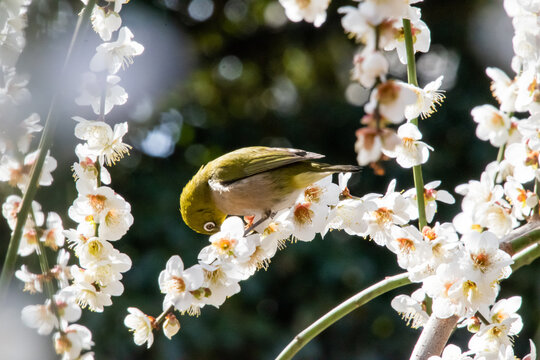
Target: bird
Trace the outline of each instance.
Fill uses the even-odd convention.
[[[314,161],[324,157],[324,155],[299,149],[258,146],[252,146],[238,149],[223,155],[203,165],[182,190],[180,198],[180,211],[185,224],[196,232],[207,235],[217,233],[227,216],[250,216],[261,217],[256,226],[281,210],[293,206],[298,195],[308,186],[334,173],[359,171],[361,167],[353,165],[331,165]]]

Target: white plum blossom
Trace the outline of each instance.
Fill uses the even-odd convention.
[[[341,21],[342,27],[344,28],[345,32],[355,37],[360,42],[366,45],[366,49],[375,50],[375,38],[376,40],[375,24],[371,24],[361,10],[360,7],[345,6],[339,8],[338,12],[344,15]]]
[[[470,208],[474,211],[477,206],[485,203],[498,201],[503,198],[504,190],[501,185],[496,185],[491,174],[487,172],[483,172],[481,175],[480,181],[472,180],[465,184],[458,185],[455,189],[456,193],[465,196],[462,202],[462,209],[465,211]]]
[[[364,219],[364,213],[377,210],[377,204],[373,201],[354,198],[341,200],[330,212],[324,233],[332,229],[344,230],[347,234],[352,235],[364,236],[367,232],[368,224]]]
[[[120,69],[133,63],[133,57],[142,54],[144,47],[138,42],[132,40],[134,36],[132,32],[128,28],[124,26],[119,31],[117,40],[113,42],[103,43],[96,48],[96,53],[90,62],[90,69],[95,72],[99,72],[107,70],[110,74],[116,74]]]
[[[454,262],[461,243],[458,240],[458,236],[455,229],[451,223],[436,223],[433,227],[425,226],[422,230],[424,241],[428,249],[424,254],[423,258],[418,260],[418,264],[407,269],[409,273],[409,279],[414,282],[419,282],[424,280],[425,278],[434,274],[440,264]]]
[[[29,271],[27,266],[23,264],[20,269],[15,272],[15,277],[22,281],[24,284],[24,291],[27,291],[32,294],[38,292],[42,293],[43,289],[43,276],[41,275],[35,274]]]
[[[513,262],[510,255],[499,249],[499,240],[493,233],[486,231],[482,233],[472,232],[464,235],[461,240],[464,244],[464,256],[460,258],[460,265],[467,276],[471,277],[475,276],[480,280],[488,283],[506,278],[511,274],[511,270],[510,266]]]
[[[383,54],[379,51],[372,50],[366,47],[363,51],[355,56],[353,61],[354,67],[351,73],[351,78],[359,82],[363,87],[370,88],[375,84],[376,79],[383,78],[388,72],[389,64]]]
[[[244,236],[244,225],[242,221],[239,217],[228,217],[223,223],[219,232],[211,236],[209,240],[211,244],[210,246],[203,249],[199,255],[199,260],[209,265],[215,262],[216,258],[220,262],[228,262],[228,259],[233,259],[238,263],[242,263],[248,260],[251,255],[255,250],[252,242],[247,240]]]
[[[397,136],[402,140],[397,144],[393,150],[382,150],[384,154],[392,158],[396,158],[397,163],[404,168],[410,168],[427,162],[429,155],[429,150],[433,150],[433,148],[421,141],[422,135],[416,126],[411,123],[405,123],[398,128]]]
[[[387,241],[387,248],[397,255],[398,264],[401,268],[406,269],[413,268],[423,264],[426,258],[427,260],[431,254],[431,247],[423,239],[422,233],[415,227],[411,225],[407,226],[401,227],[396,226],[391,228],[391,240]]]
[[[514,143],[507,146],[505,153],[505,157],[513,167],[513,176],[515,180],[523,184],[524,184],[536,178],[540,178],[539,155],[539,151],[533,151],[526,145],[522,143]]]
[[[37,113],[33,113],[21,122],[21,127],[24,134],[20,136],[17,142],[17,146],[18,150],[22,153],[28,153],[30,147],[31,141],[35,137],[31,134],[39,132],[44,128],[39,124],[40,117]]]
[[[414,8],[417,14],[415,14],[416,20],[411,18],[411,31],[412,35],[414,52],[426,52],[429,50],[431,41],[430,31],[426,24],[421,20],[419,19],[420,9]],[[402,64],[407,64],[407,58],[404,38],[402,34],[403,29],[401,21],[394,23],[394,25],[400,31],[396,31],[394,39],[384,46],[384,50],[389,51],[396,49],[399,58]]]
[[[393,239],[391,231],[397,225],[404,225],[408,223],[409,217],[407,210],[408,206],[408,202],[399,192],[395,192],[396,181],[392,180],[389,184],[387,191],[384,196],[376,194],[369,194],[364,197],[365,200],[376,202],[376,210],[368,211],[364,218],[368,224],[367,232],[372,240],[380,246],[384,246]]]
[[[16,68],[7,66],[2,69],[4,79],[1,87],[0,88],[0,106],[5,104],[20,105],[27,102],[31,99],[31,95],[29,91],[26,87],[29,82],[28,76],[22,75],[17,73]],[[3,65],[7,65],[5,62],[2,62]],[[0,60],[2,57],[0,52],[0,54]]]
[[[131,206],[119,195],[114,192],[111,188],[104,186],[94,189],[90,189],[81,186],[78,190],[80,191],[79,196],[72,205],[69,210],[69,216],[75,221],[80,223],[99,224],[98,233],[99,237],[112,241],[120,239],[127,231],[133,222],[133,218],[131,214]]]
[[[518,221],[511,216],[510,205],[504,200],[500,200],[496,202],[485,203],[479,206],[473,216],[474,223],[476,223],[482,227],[494,233],[496,236],[501,237],[509,233],[512,229],[518,225]]]
[[[169,259],[166,265],[166,269],[161,272],[159,276],[159,285],[162,293],[166,294],[163,304],[164,311],[171,305],[181,312],[185,312],[189,310],[195,298],[193,292],[202,286],[204,279],[204,274],[201,265],[196,265],[184,270],[184,265],[180,257],[176,255]]]
[[[89,329],[83,326],[76,324],[71,324],[62,332],[58,332],[53,335],[54,346],[57,354],[62,356],[62,360],[75,360],[79,358],[82,350],[89,350],[93,344],[92,335]]]
[[[114,106],[122,105],[127,102],[128,96],[124,88],[119,85],[120,77],[115,75],[107,75],[105,79],[101,80],[93,73],[84,73],[81,88],[81,94],[75,99],[76,105],[85,106],[90,105],[96,115],[106,115],[112,110]],[[103,90],[104,86],[106,88],[105,93],[105,103],[103,107],[103,114],[101,114],[101,103],[104,91]]]
[[[58,214],[54,212],[49,212],[47,216],[45,227],[41,236],[40,240],[47,246],[55,250],[63,246],[65,238],[63,234],[64,229],[62,224],[62,220]]]
[[[407,106],[413,104],[417,101],[417,97],[415,93],[408,84],[393,80],[389,80],[377,86],[373,92],[371,93],[370,100],[365,106],[365,113],[373,113],[376,108],[380,115],[384,117],[384,119],[394,124],[402,123],[405,117],[404,113]]]
[[[515,218],[519,220],[523,220],[527,217],[531,215],[533,208],[538,205],[539,201],[538,197],[536,194],[529,190],[524,189],[523,185],[515,180],[513,177],[509,177],[504,184],[505,195],[509,200],[512,205],[512,214]]]
[[[514,320],[509,318],[499,323],[494,323],[484,327],[471,337],[468,345],[471,350],[481,356],[489,354],[498,353],[502,345],[505,346],[511,347],[512,344],[510,336],[515,334],[509,333]]]
[[[411,296],[403,295],[399,295],[394,298],[391,303],[391,307],[399,313],[408,325],[410,325],[414,329],[421,327],[429,320],[429,316],[425,310],[425,292],[420,288],[414,292]]]
[[[441,181],[433,181],[424,185],[424,197],[426,217],[427,222],[431,223],[437,211],[437,201],[449,204],[455,204],[455,199],[447,190],[435,190],[441,183]],[[418,216],[418,209],[417,204],[416,189],[413,188],[406,191],[403,195],[404,197],[409,199],[411,206],[410,218],[415,220]]]
[[[453,344],[448,344],[445,348],[442,353],[441,356],[431,356],[427,359],[429,360],[472,360],[474,359],[462,352],[461,348]]]
[[[426,118],[432,115],[436,110],[436,105],[441,105],[444,99],[443,90],[439,90],[442,84],[443,76],[440,77],[429,83],[422,89],[411,85],[411,89],[416,93],[417,97],[416,102],[405,107],[405,116],[407,120],[411,120],[420,116],[422,118]]]
[[[359,165],[367,165],[373,162],[377,162],[383,154],[382,149],[391,150],[401,141],[394,130],[388,128],[380,129],[369,127],[363,127],[356,131],[357,140],[355,143],[355,150],[357,153],[357,161]]]
[[[458,287],[458,291],[461,290],[461,285],[464,280],[463,275],[458,264],[452,262],[450,263],[441,264],[436,270],[435,274],[428,277],[423,281],[422,287],[427,295],[433,298],[432,309],[434,315],[443,319],[457,314],[461,316],[465,315],[465,305],[454,296],[455,291],[449,292],[457,287]]]
[[[12,230],[15,228],[17,220],[17,215],[20,209],[22,202],[22,197],[15,195],[9,195],[6,199],[2,206],[2,214],[7,221],[9,226]],[[38,202],[34,201],[32,203],[32,209],[34,216],[29,216],[25,224],[26,229],[31,229],[37,226],[42,226],[44,221],[44,215],[41,210],[41,206]]]
[[[522,318],[517,312],[521,306],[522,300],[521,296],[514,296],[507,299],[502,299],[498,301],[493,305],[489,311],[489,314],[484,314],[486,319],[492,323],[501,323],[510,318],[510,325],[509,334],[514,335],[518,334],[521,330],[523,326]]]
[[[240,291],[240,286],[237,279],[231,279],[220,267],[214,267],[210,269],[212,270],[204,269],[205,279],[202,290],[197,296],[201,299],[191,305],[193,307],[197,306],[201,307],[207,304],[219,308],[224,303],[227,298],[232,296]],[[202,266],[209,268],[211,268],[203,263]],[[197,313],[196,309],[194,309],[193,313]],[[210,291],[206,291],[207,288]]]
[[[75,179],[88,179],[97,180],[98,172],[100,176],[100,180],[102,184],[110,184],[111,180],[111,176],[106,167],[100,165],[98,171],[97,157],[94,152],[90,151],[87,144],[78,144],[75,149],[75,153],[78,155],[79,162],[73,164],[74,175]]]
[[[19,187],[24,193],[30,181],[30,174],[32,167],[37,160],[40,151],[35,151],[25,156],[23,164],[12,158],[4,155],[0,161],[0,181],[7,181],[10,185]],[[52,184],[53,179],[51,173],[57,168],[57,161],[47,153],[41,174],[37,183],[41,186],[48,186]]]
[[[70,258],[70,252],[63,248],[58,251],[56,263],[51,270],[51,272],[54,276],[57,281],[59,289],[63,289],[69,285],[69,281],[71,278],[71,267],[68,263]]]
[[[496,147],[499,147],[506,143],[508,139],[511,122],[507,115],[491,105],[481,105],[483,106],[478,106],[472,109],[471,114],[473,116],[473,120],[478,124],[476,131],[476,135],[482,140],[489,140],[492,145]]]
[[[248,267],[250,276],[254,274],[257,270],[262,269],[267,269],[270,263],[272,258],[280,247],[280,240],[284,239],[282,236],[279,240],[277,236],[268,236],[272,234],[267,233],[266,237],[265,235],[253,234],[256,236],[251,236],[250,240],[254,243],[255,249],[248,261]],[[271,228],[274,224],[272,221],[265,230]],[[289,236],[288,233],[285,238]]]
[[[359,9],[363,15],[372,24],[377,25],[381,23],[386,19],[393,18],[401,20],[404,17],[408,17],[409,9],[409,1],[399,0],[387,0],[383,1],[371,0],[367,0],[359,3]]]
[[[55,315],[52,311],[50,305],[50,300],[44,305],[31,305],[25,306],[22,310],[21,315],[23,323],[28,327],[37,328],[38,334],[43,335],[47,335],[51,333],[53,329],[58,327],[58,321]]]
[[[83,241],[85,242],[80,242],[74,243],[74,248],[75,254],[79,259],[80,264],[85,268],[87,268],[89,264],[97,262],[104,259],[108,259],[112,253],[114,248],[109,242],[104,240],[97,237],[92,237]]]
[[[91,20],[94,31],[99,34],[103,41],[110,41],[113,33],[117,31],[120,27],[122,22],[121,18],[117,12],[109,9],[98,6],[95,6],[92,12]]]
[[[518,122],[517,126],[519,131],[522,135],[524,139],[523,140],[531,150],[539,152],[540,150],[540,113],[533,114],[527,119],[522,120]]]
[[[87,307],[92,311],[99,312],[103,312],[105,306],[110,306],[112,303],[111,296],[118,296],[122,294],[123,290],[123,286],[120,281],[112,281],[105,284],[99,284],[95,283],[94,278],[85,270],[75,265],[71,267],[71,272],[74,279],[73,284],[66,288],[74,294],[77,302],[81,308]]]
[[[128,126],[126,122],[114,125],[114,131],[107,123],[100,121],[89,121],[77,116],[73,117],[78,123],[75,129],[75,136],[83,140],[87,141],[89,153],[98,157],[101,163],[105,163],[109,166],[122,158],[125,154],[129,154],[129,149],[132,147],[122,142],[123,136],[128,132]]]
[[[487,171],[481,174],[481,181],[472,180],[467,184],[463,184],[456,187],[456,192],[465,196],[462,202],[462,208],[463,212],[458,214],[454,219],[453,222],[459,232],[463,234],[473,231],[481,231],[483,227],[493,231],[498,236],[503,236],[518,224],[510,215],[510,206],[503,198],[504,194],[504,190],[502,186],[494,183],[493,179],[494,175]]]
[[[326,11],[331,0],[279,0],[282,6],[284,7],[286,16],[293,22],[298,22],[304,20],[311,23],[317,27],[321,26],[326,20]]]
[[[316,234],[323,232],[326,224],[326,219],[329,213],[329,209],[328,206],[318,204],[307,201],[301,201],[304,199],[299,199],[292,208],[283,210],[278,213],[275,218],[279,223],[287,224],[283,226],[290,228],[293,237],[301,241],[312,241]]]
[[[517,87],[515,81],[511,79],[501,70],[497,68],[489,67],[486,70],[486,74],[492,79],[491,88],[493,95],[497,100],[499,102],[501,111],[508,113],[516,111],[515,107],[515,103],[517,94]]]
[[[338,203],[339,199],[340,190],[339,186],[332,182],[332,176],[328,176],[308,186],[304,189],[303,196],[304,201],[306,201],[320,205],[325,206],[334,206]]]
[[[540,109],[540,103],[537,101],[540,97],[540,90],[537,85],[540,81],[540,78],[537,73],[536,67],[531,67],[531,68],[524,70],[517,79],[517,94],[515,104],[516,110],[520,112],[529,111],[532,113],[537,113]]]
[[[125,317],[124,322],[125,326],[129,328],[134,334],[134,340],[135,344],[140,345],[147,343],[147,347],[150,348],[153,343],[154,338],[153,333],[153,320],[149,319],[151,318],[138,309],[133,307],[129,307],[128,310],[129,314]]]

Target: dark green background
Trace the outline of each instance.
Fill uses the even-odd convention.
[[[309,243],[293,243],[273,258],[270,268],[241,283],[242,292],[229,299],[219,310],[207,307],[198,318],[181,317],[182,330],[171,342],[159,333],[151,350],[135,346],[123,322],[129,305],[156,316],[160,312],[162,299],[156,279],[170,256],[179,253],[188,267],[195,263],[198,251],[207,244],[207,237],[197,235],[184,225],[177,210],[180,190],[203,163],[227,151],[247,145],[270,145],[291,146],[325,154],[331,163],[355,164],[354,141],[364,108],[347,103],[344,94],[356,45],[343,34],[337,8],[355,2],[332,1],[327,21],[318,29],[306,23],[289,23],[276,29],[264,24],[264,10],[271,0],[215,1],[212,16],[204,22],[194,21],[187,12],[188,1],[167,1],[177,8],[168,8],[163,2],[134,0],[122,8],[122,19],[146,50],[127,71],[119,74],[130,96],[127,106],[117,107],[106,117],[111,123],[129,121],[130,131],[125,141],[135,146],[130,156],[111,169],[113,188],[131,203],[135,223],[125,237],[113,245],[131,257],[134,267],[124,276],[125,293],[101,314],[85,312],[80,322],[92,330],[97,359],[273,359],[296,334],[340,302],[386,276],[401,272],[392,253],[366,240],[335,232]],[[485,1],[428,1],[420,4],[423,19],[431,30],[432,43],[454,52],[459,60],[455,84],[447,90],[444,105],[433,117],[420,124],[426,142],[436,148],[424,170],[425,182],[441,179],[443,189],[452,190],[458,184],[477,178],[487,163],[495,159],[497,150],[476,138],[470,108],[493,101],[484,69],[487,65],[508,69],[512,30],[508,20],[487,16],[502,4]],[[74,88],[99,42],[91,31],[86,31],[75,56],[75,66],[67,76],[59,77],[59,68],[68,43],[79,2],[50,2],[36,2],[31,9],[28,45],[20,60],[20,68],[30,74],[35,108],[43,117],[53,89],[58,86],[63,94],[56,116],[61,117],[52,154],[60,161],[53,186],[39,190],[38,199],[46,209],[60,212],[67,228],[75,226],[66,213],[76,194],[69,167],[75,160],[72,115],[92,117],[90,110],[73,105]],[[397,293],[411,294],[417,285],[382,296],[333,325],[298,354],[296,359],[407,359],[420,332],[408,329],[389,303]],[[538,261],[502,283],[501,297],[523,295],[522,317],[526,326],[515,342],[519,357],[528,351],[528,339],[538,335],[540,285]],[[369,167],[350,181],[353,195],[384,191],[391,178],[398,178],[398,189],[412,188],[412,173],[387,162],[385,177],[375,177]],[[153,157],[141,151],[141,142],[152,129],[172,129],[175,146],[167,157]],[[272,105],[272,87],[287,78],[297,91],[293,106]],[[232,82],[219,76],[218,66],[223,57],[233,55],[242,61],[242,75]],[[147,101],[153,105],[153,115],[143,121],[132,120],[137,106]],[[441,205],[437,220],[450,221],[459,210],[459,197],[457,206]],[[24,304],[42,302],[39,296],[24,296],[10,311],[18,313]],[[5,253],[10,232],[2,221],[0,252]],[[466,349],[467,333],[459,330],[451,341]],[[30,343],[41,338],[32,330],[25,330]],[[19,294],[23,284],[14,280],[12,293]],[[13,190],[2,186],[0,193],[2,199]],[[37,269],[35,259],[29,258],[30,265]]]

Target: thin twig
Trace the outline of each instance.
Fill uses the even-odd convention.
[[[408,273],[403,273],[395,276],[388,277],[364,290],[340,304],[315,322],[296,336],[275,359],[278,360],[289,360],[308,343],[316,336],[340,319],[351,312],[375,298],[394,289],[410,284],[411,282],[408,277]]]

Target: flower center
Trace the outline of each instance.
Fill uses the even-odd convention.
[[[180,277],[174,276],[172,276],[170,280],[167,283],[167,287],[168,293],[174,293],[178,294],[184,292],[186,288],[186,286],[184,280]]]
[[[471,259],[476,267],[482,272],[486,271],[490,264],[490,259],[489,255],[483,252],[482,253],[474,254],[470,254]]]
[[[306,201],[311,202],[319,202],[323,191],[321,190],[323,189],[318,186],[311,185],[304,190],[304,194]]]
[[[379,101],[379,103],[388,105],[396,101],[399,95],[400,87],[392,81],[386,81],[386,82],[378,86],[377,96]]]
[[[297,205],[296,206],[294,212],[294,218],[297,223],[301,225],[304,225],[312,222],[313,211],[310,209],[311,203],[302,203]]]
[[[55,346],[55,350],[57,354],[62,354],[68,352],[72,345],[70,341],[67,337],[68,336],[64,334],[57,338],[54,345]]]
[[[305,9],[310,5],[311,1],[312,0],[296,0],[296,3],[300,9],[304,10]]]
[[[504,127],[504,121],[501,115],[496,113],[494,113],[490,120],[492,125],[495,127]]]
[[[107,199],[105,196],[101,195],[87,195],[88,198],[91,206],[94,211],[99,213],[100,212],[105,208],[105,202]]]
[[[415,246],[413,241],[411,239],[405,238],[397,238],[396,240],[399,245],[401,251],[405,253],[410,253],[410,252],[415,250]]]
[[[390,223],[392,221],[392,217],[393,211],[384,207],[378,208],[380,209],[375,210],[375,216],[377,224],[381,225],[386,223]]]
[[[463,283],[463,291],[464,295],[468,297],[473,294],[477,292],[477,285],[474,281],[468,280]]]
[[[233,249],[236,244],[237,241],[234,239],[232,239],[224,237],[225,238],[221,238],[213,244],[223,253],[227,253]]]
[[[422,228],[422,233],[424,237],[432,241],[436,239],[437,238],[437,234],[436,233],[432,228],[428,226],[424,226],[423,230]]]
[[[527,198],[527,195],[525,190],[523,189],[517,189],[519,194],[518,194],[517,198],[518,202],[522,203],[522,204],[526,202]]]
[[[88,245],[88,253],[94,257],[98,257],[101,253],[103,248],[102,244],[98,241],[96,240],[92,240]]]
[[[436,194],[438,192],[434,189],[424,189],[424,197],[426,201],[432,201],[436,199]]]
[[[118,224],[120,218],[117,211],[113,210],[109,210],[111,211],[108,211],[106,216],[105,217],[105,222],[108,226],[112,226],[116,224]]]
[[[272,222],[264,229],[263,234],[265,236],[267,236],[277,231],[278,229],[278,224],[274,222]]]
[[[531,166],[536,169],[537,167],[538,169],[539,159],[539,152],[535,151],[530,151],[529,153],[528,151],[527,157],[525,161],[525,165],[530,166]]]
[[[414,144],[415,140],[413,138],[407,137],[403,137],[405,138],[402,138],[403,147],[409,150],[411,150],[414,148]]]

